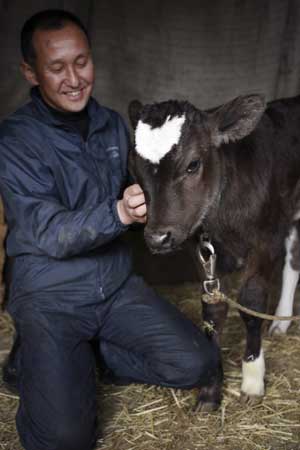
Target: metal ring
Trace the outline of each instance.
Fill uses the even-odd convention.
[[[216,279],[209,280],[205,280],[203,283],[204,290],[206,293],[207,294],[211,296],[215,294],[214,293],[215,291],[220,292],[220,282],[218,278],[214,278]]]

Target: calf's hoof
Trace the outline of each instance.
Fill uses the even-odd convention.
[[[215,411],[219,409],[220,405],[220,403],[218,402],[206,401],[206,402],[199,399],[198,400],[193,409],[193,413],[195,414],[203,412],[204,413],[210,413]]]
[[[194,413],[204,412],[208,413],[216,410],[220,407],[221,401],[221,385],[217,383],[210,386],[201,388],[197,402],[193,409]]]
[[[250,395],[244,392],[241,392],[241,394],[240,399],[242,403],[250,406],[254,406],[259,404],[261,403],[263,399],[263,395]]]
[[[286,334],[291,322],[292,321],[278,321],[274,320],[269,329],[269,334],[270,336],[279,335],[284,335]]]

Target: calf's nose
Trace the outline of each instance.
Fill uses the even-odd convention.
[[[162,232],[157,232],[149,233],[145,236],[148,244],[151,248],[156,249],[164,248],[169,246],[171,241],[171,232],[167,231],[160,231]]]

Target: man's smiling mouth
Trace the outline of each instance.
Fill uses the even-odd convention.
[[[73,91],[64,92],[64,96],[65,95],[70,98],[73,99],[79,98],[83,92],[84,90],[84,88],[80,88],[82,89],[73,90]]]

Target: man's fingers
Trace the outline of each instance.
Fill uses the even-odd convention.
[[[144,217],[136,218],[135,222],[140,223],[142,224],[147,222],[147,216],[142,216]]]
[[[143,193],[141,193],[136,195],[128,197],[127,203],[130,208],[135,208],[144,204],[145,202],[145,198]]]
[[[146,215],[147,209],[145,204],[142,205],[138,207],[133,210],[133,216],[138,217],[138,218],[142,217]]]
[[[146,215],[147,211],[147,208],[145,204],[143,204],[135,208],[128,208],[127,210],[129,215],[135,219],[140,218]]]
[[[118,212],[122,222],[128,224],[135,222],[145,223],[147,219],[147,208],[145,202],[145,197],[143,192],[141,188],[137,183],[126,188],[123,195],[123,199],[118,202]]]
[[[129,196],[134,195],[132,196],[137,195],[141,193],[143,193],[142,189],[139,184],[132,184],[134,185],[130,185],[125,191],[125,193],[129,195]]]

